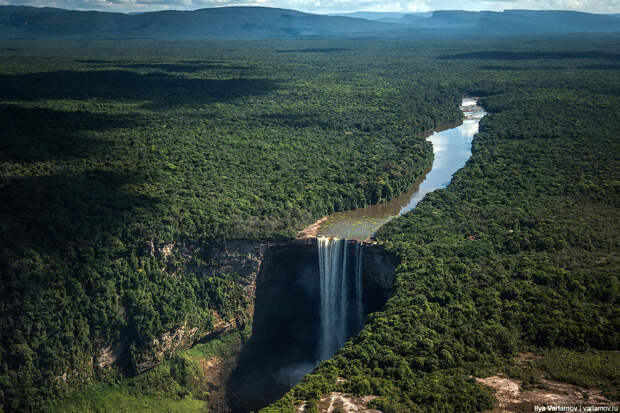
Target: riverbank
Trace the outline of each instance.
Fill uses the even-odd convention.
[[[462,167],[471,155],[471,143],[478,130],[479,121],[487,113],[477,103],[477,98],[467,98],[462,99],[460,107],[464,118],[453,127],[445,125],[428,134],[427,140],[433,144],[433,151],[434,157],[432,166],[420,176],[408,191],[389,201],[353,210],[338,212],[322,218],[304,229],[299,233],[298,238],[304,238],[321,236],[351,239],[363,242],[369,242],[374,234],[380,227],[396,217],[412,210],[427,193],[446,186],[450,181],[452,174]]]

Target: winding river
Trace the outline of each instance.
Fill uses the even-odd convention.
[[[464,120],[459,126],[434,133],[426,139],[433,144],[434,159],[431,170],[418,181],[419,185],[414,185],[409,191],[388,202],[374,205],[354,210],[335,213],[322,220],[317,232],[317,236],[362,241],[368,240],[383,225],[391,220],[412,210],[426,194],[437,189],[445,188],[450,182],[453,174],[458,170],[463,167],[471,155],[471,144],[474,136],[478,131],[480,121],[487,113],[478,105],[476,98],[463,98],[461,108],[464,114]]]

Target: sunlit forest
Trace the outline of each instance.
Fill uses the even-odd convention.
[[[487,113],[474,140],[472,157],[447,188],[428,195],[415,210],[383,227],[375,238],[399,259],[393,293],[384,310],[371,315],[362,331],[266,411],[291,412],[302,399],[313,410],[321,396],[332,391],[377,396],[370,406],[385,412],[480,411],[493,407],[494,397],[472,378],[500,372],[527,380],[527,372],[512,365],[517,352],[527,351],[542,355],[538,366],[566,382],[599,388],[611,400],[619,401],[620,372],[620,244],[620,37],[575,35],[517,38],[414,36],[283,40],[0,39],[0,411],[205,411],[213,399],[199,362],[213,355],[226,359],[250,336],[251,306],[236,273],[209,275],[199,269],[215,265],[205,250],[239,240],[282,243],[327,214],[388,200],[406,191],[431,164],[434,152],[424,133],[463,118],[458,106],[463,96],[477,96]],[[179,326],[204,334],[226,321],[238,324],[228,335],[184,346],[157,365],[144,367],[154,351],[148,344]],[[101,367],[108,347],[124,349],[113,366]]]

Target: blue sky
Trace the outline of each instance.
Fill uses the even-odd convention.
[[[0,4],[43,6],[66,8],[71,9],[128,12],[160,10],[166,9],[189,10],[208,7],[235,6],[255,6],[278,7],[323,14],[327,13],[361,11],[415,12],[437,10],[491,10],[500,11],[506,9],[548,9],[575,10],[598,13],[620,13],[620,0],[0,0]]]

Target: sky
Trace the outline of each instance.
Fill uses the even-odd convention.
[[[46,6],[82,10],[93,10],[123,12],[138,12],[170,9],[183,10],[191,10],[209,7],[238,6],[254,6],[277,7],[291,9],[320,14],[362,11],[397,12],[422,12],[436,10],[486,10],[501,11],[507,9],[530,9],[575,10],[596,13],[620,13],[620,0],[0,0],[0,5],[24,5],[40,7]]]

